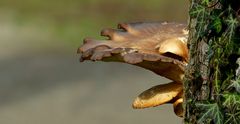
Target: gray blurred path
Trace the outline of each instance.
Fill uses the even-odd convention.
[[[132,100],[142,91],[152,86],[166,81],[160,81],[163,79],[150,72],[144,70],[140,68],[128,65],[113,63],[94,63],[90,62],[86,63],[78,63],[77,56],[74,56],[75,53],[61,54],[38,54],[31,55],[19,55],[14,58],[1,60],[0,69],[0,123],[4,124],[84,124],[145,124],[151,122],[152,124],[167,123],[176,124],[182,121],[174,115],[172,109],[172,105],[142,110],[133,110],[131,107]]]

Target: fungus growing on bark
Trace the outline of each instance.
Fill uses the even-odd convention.
[[[104,40],[85,39],[83,45],[77,51],[81,54],[80,61],[88,60],[97,61],[114,62],[112,61],[126,63],[142,67],[151,71],[159,75],[167,78],[173,81],[172,83],[164,84],[156,86],[144,92],[137,97],[133,104],[133,108],[141,108],[152,107],[167,103],[173,103],[174,111],[178,116],[182,116],[183,111],[182,106],[183,101],[182,96],[183,89],[182,82],[185,67],[188,61],[188,56],[187,41],[188,33],[185,29],[186,25],[182,24],[172,23],[160,23],[155,22],[150,23],[121,23],[118,25],[118,29],[106,29],[102,30],[101,35],[109,38]]]
[[[134,100],[133,104],[133,108],[144,108],[157,106],[166,103],[172,103],[174,102],[181,97],[181,92],[183,89],[181,84],[174,82],[170,82],[172,83],[158,85],[151,88],[147,90],[142,93]]]

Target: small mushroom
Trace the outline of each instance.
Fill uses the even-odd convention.
[[[173,104],[175,114],[180,117],[183,117],[183,109],[182,105],[183,101],[183,98],[180,98],[176,100]]]
[[[158,85],[151,88],[147,90],[142,93],[134,100],[133,104],[133,108],[137,109],[141,108],[154,107],[163,104],[175,102],[175,100],[182,91],[183,89],[181,84],[174,82],[170,82],[172,83]]]

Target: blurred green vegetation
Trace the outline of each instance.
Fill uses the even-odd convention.
[[[64,42],[70,45],[77,46],[84,37],[88,36],[93,37],[100,38],[99,33],[102,28],[107,27],[116,27],[117,22],[121,22],[146,21],[144,20],[153,21],[169,21],[186,22],[188,13],[187,10],[188,5],[187,4],[188,1],[182,0],[170,0],[172,1],[164,0],[97,0],[32,0],[0,0],[0,13],[2,16],[0,19],[7,18],[12,22],[11,25],[15,25],[19,28],[30,27],[40,31],[41,32],[47,32],[51,34],[52,40],[56,40]]]

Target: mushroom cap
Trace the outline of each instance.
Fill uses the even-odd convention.
[[[188,60],[188,56],[187,41],[187,37],[177,37],[179,38],[174,38],[166,40],[160,43],[158,46],[159,53],[167,56],[171,56],[172,55],[173,59],[175,56],[177,60],[177,57],[179,57],[183,59],[182,61],[183,61],[187,62]]]
[[[183,102],[183,98],[180,98],[176,100],[173,104],[175,114],[180,117],[183,117],[183,108],[182,104]]]
[[[105,40],[96,40],[89,38],[84,40],[84,44],[78,49],[78,53],[81,53],[80,61],[89,60],[95,61],[116,62],[121,62],[139,66],[152,71],[159,75],[163,76],[171,80],[178,82],[182,82],[184,74],[184,69],[186,65],[187,55],[187,45],[183,44],[181,40],[176,40],[187,36],[185,29],[186,25],[182,24],[174,23],[159,23],[154,22],[150,23],[122,23],[118,25],[118,29],[104,29],[100,34],[109,38]]]
[[[142,108],[153,107],[167,103],[171,102],[169,103],[175,102],[175,99],[178,99],[179,95],[182,91],[183,89],[182,84],[181,84],[174,82],[170,82],[172,83],[158,85],[151,88],[147,90],[142,93],[134,100],[133,105],[132,103],[133,108],[137,109]]]

